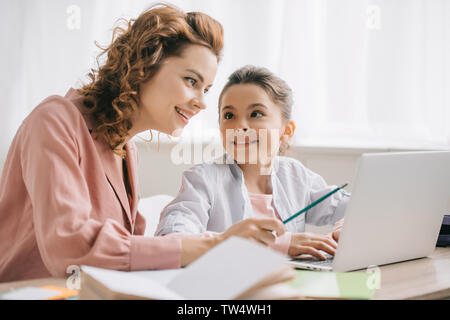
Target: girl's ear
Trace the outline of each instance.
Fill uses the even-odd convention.
[[[285,129],[285,130],[281,138],[283,142],[288,142],[293,136],[295,132],[296,127],[294,122],[293,121],[289,121],[286,126]]]

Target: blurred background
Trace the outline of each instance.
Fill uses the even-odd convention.
[[[252,64],[269,68],[287,81],[294,91],[294,117],[297,127],[290,154],[321,175],[331,184],[350,182],[350,192],[359,155],[363,152],[410,150],[450,149],[450,0],[240,0],[174,0],[167,2],[187,11],[202,11],[221,22],[225,31],[224,55],[213,87],[206,99],[208,108],[190,122],[179,140],[170,141],[165,135],[149,144],[136,139],[140,152],[141,196],[160,194],[174,195],[178,192],[181,171],[193,163],[176,164],[169,160],[175,144],[193,142],[203,145],[210,143],[218,126],[217,101],[219,93],[230,73],[243,65]],[[5,158],[12,139],[21,122],[36,105],[51,94],[65,95],[70,87],[78,88],[88,80],[87,73],[96,65],[95,58],[100,52],[93,41],[105,46],[110,43],[114,26],[119,18],[133,19],[154,2],[137,0],[3,0],[0,4],[1,56],[0,91],[2,99],[0,106],[0,165]]]

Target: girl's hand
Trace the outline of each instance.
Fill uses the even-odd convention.
[[[322,254],[319,250],[324,251],[334,256],[337,245],[336,241],[329,237],[325,235],[310,233],[296,233],[292,234],[291,239],[290,248],[289,246],[288,254],[293,257],[303,254],[309,254],[313,256],[322,260],[326,260],[326,256]]]
[[[327,236],[338,242],[342,228],[344,222],[344,218],[336,222],[331,233],[329,234]]]
[[[270,231],[275,231],[278,237],[279,236],[285,233],[284,226],[280,220],[271,218],[248,218],[233,225],[227,230],[223,233],[218,236],[221,242],[231,236],[237,236],[251,240],[260,243],[264,245],[270,245],[274,243],[277,237]]]

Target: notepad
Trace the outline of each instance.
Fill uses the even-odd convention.
[[[83,284],[80,293],[80,299],[198,299],[221,300],[242,299],[264,288],[294,279],[295,275],[294,269],[286,264],[285,257],[274,250],[238,237],[231,237],[206,253],[187,267],[183,269],[162,271],[129,272],[110,270],[86,266],[82,266]],[[165,280],[158,280],[162,274]]]
[[[312,271],[296,270],[296,279],[286,284],[290,287],[296,290],[298,294],[306,297],[327,298],[354,299],[371,299],[375,293],[375,289],[371,287],[368,283],[372,274],[364,272],[330,272]]]

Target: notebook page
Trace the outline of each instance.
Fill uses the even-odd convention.
[[[222,299],[226,300],[235,298],[273,272],[286,262],[283,255],[273,250],[263,246],[238,237],[231,237],[214,248],[205,254],[190,265],[181,273],[169,282],[168,288],[180,295],[188,299]]]
[[[177,300],[184,298],[175,293],[158,282],[154,281],[147,277],[140,277],[130,272],[110,270],[88,266],[82,266],[82,271],[103,284],[110,290],[124,294],[133,295],[145,298],[154,299],[170,299]]]

